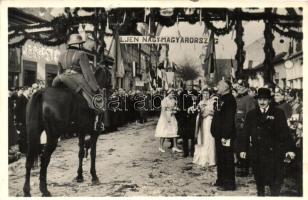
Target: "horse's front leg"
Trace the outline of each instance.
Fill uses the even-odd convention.
[[[78,153],[79,161],[79,165],[77,173],[77,177],[76,178],[77,182],[82,182],[84,181],[83,174],[83,167],[82,169],[83,160],[85,152],[84,151],[85,136],[83,133],[79,135],[79,155]]]
[[[92,135],[91,136],[91,167],[90,172],[92,176],[92,183],[95,184],[99,183],[99,180],[96,173],[96,166],[95,168],[96,162],[96,147],[98,136],[99,135],[97,131],[93,131]]]

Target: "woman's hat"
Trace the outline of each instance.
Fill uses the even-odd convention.
[[[81,36],[82,35],[76,34],[71,34],[67,43],[68,45],[81,44],[85,42],[85,40],[84,42]]]
[[[258,94],[256,96],[257,99],[261,98],[270,99],[271,97],[271,91],[267,88],[259,88],[258,90]]]
[[[209,89],[208,85],[204,85],[201,90],[201,92],[206,92],[204,91],[209,92],[210,91],[210,87]]]

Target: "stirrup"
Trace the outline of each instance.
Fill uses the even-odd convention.
[[[95,118],[94,127],[94,131],[104,131],[105,130],[103,122],[102,123],[100,119],[99,121],[99,116],[98,114]]]
[[[104,131],[105,130],[104,125],[105,124],[101,123],[95,122],[94,127],[94,131]]]

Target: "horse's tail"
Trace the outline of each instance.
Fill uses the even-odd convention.
[[[40,149],[40,137],[43,130],[42,111],[42,104],[43,90],[40,90],[33,94],[33,95],[30,99],[27,105],[26,111],[26,118],[27,138],[27,144],[28,148],[27,153],[27,157],[31,157],[33,159],[37,157],[39,153]]]

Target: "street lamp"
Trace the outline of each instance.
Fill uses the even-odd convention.
[[[287,62],[286,60],[284,64],[286,69],[291,69],[293,66],[294,65],[292,61],[291,60],[287,60]]]

